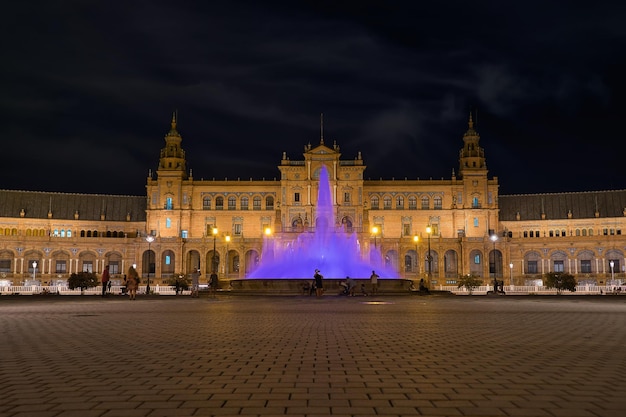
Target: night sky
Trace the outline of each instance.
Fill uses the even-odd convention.
[[[143,195],[149,169],[155,170],[173,112],[178,111],[178,127],[194,178],[275,179],[283,151],[292,160],[301,160],[305,145],[320,143],[320,113],[324,114],[324,143],[340,145],[343,159],[354,159],[360,150],[366,165],[365,179],[450,178],[453,170],[458,173],[458,155],[470,112],[474,115],[491,178],[498,176],[501,194],[512,194],[626,189],[623,146],[626,129],[626,7],[623,2],[541,1],[510,2],[506,1],[361,1],[357,2],[295,1],[45,1],[14,2],[3,6],[3,61],[0,67],[2,158],[0,165],[0,189]]]

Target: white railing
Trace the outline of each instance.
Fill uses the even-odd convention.
[[[608,286],[581,285],[576,287],[576,291],[572,292],[565,290],[560,292],[563,295],[592,295],[615,294],[626,294],[626,286],[622,286],[620,291],[613,290],[621,287]],[[543,286],[504,286],[505,293],[511,295],[557,295],[557,289],[549,289]],[[469,295],[469,291],[465,288],[458,288],[455,286],[437,286],[436,290],[448,291],[458,295]],[[493,286],[488,285],[477,287],[471,291],[473,295],[484,295],[493,290]]]
[[[21,286],[0,286],[0,295],[28,295],[47,294],[70,295],[102,295],[102,286],[89,288],[84,290],[76,289],[73,290],[66,286],[51,286],[23,285]],[[174,286],[155,285],[150,287],[150,292],[157,295],[176,295],[176,291]],[[125,295],[124,286],[112,286],[107,293],[111,295]],[[140,286],[138,290],[138,294],[146,294],[146,286]],[[190,290],[179,291],[179,295],[190,295]]]

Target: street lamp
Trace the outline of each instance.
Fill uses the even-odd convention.
[[[510,269],[510,284],[512,287],[513,283],[513,275],[512,275],[514,263],[513,265],[512,261],[509,265]]]
[[[374,236],[375,250],[377,247],[376,238],[379,231],[378,227],[374,226],[371,230]]]
[[[37,265],[38,265],[36,261],[33,261],[32,265],[33,269],[33,280],[36,280],[36,271]]]
[[[428,262],[428,275],[429,283],[430,283],[432,275],[432,265],[431,244],[431,238],[432,228],[431,226],[427,226],[426,230],[428,237],[428,254],[427,258]]]
[[[149,295],[150,293],[150,276],[152,263],[151,248],[151,244],[155,239],[153,235],[150,234],[145,238],[148,243],[148,268],[147,281],[146,294]]]
[[[212,273],[216,273],[216,239],[218,232],[218,230],[215,226],[212,230],[212,232],[214,239],[213,245],[212,264]]]
[[[415,250],[416,254],[415,261],[416,273],[418,273],[418,247],[419,237],[418,235],[414,235],[413,238],[413,240],[415,244]]]
[[[614,285],[614,270],[615,262],[612,260],[611,259],[609,263],[611,270],[611,285]]]
[[[496,243],[498,239],[498,235],[494,234],[489,238],[493,241],[493,250],[494,280],[494,293],[496,293],[498,288],[497,281],[497,275],[496,270],[497,272],[496,255]]]
[[[228,277],[229,269],[228,259],[229,249],[229,243],[231,239],[231,237],[230,235],[226,235],[225,237],[226,245],[225,264],[225,273]]]

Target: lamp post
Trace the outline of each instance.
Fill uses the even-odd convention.
[[[611,259],[609,263],[611,270],[611,284],[612,286],[615,285],[614,280],[614,270],[615,262],[612,260]]]
[[[418,247],[419,237],[418,235],[414,235],[413,238],[413,240],[415,244],[415,250],[416,254],[415,261],[416,273],[419,273],[418,268]]]
[[[497,280],[497,273],[496,254],[496,243],[498,239],[498,235],[494,234],[489,238],[493,241],[493,255],[494,275],[494,293],[497,293],[497,287],[498,289]]]
[[[36,271],[37,265],[38,265],[36,261],[33,261],[32,265],[33,269],[33,281],[36,280]],[[33,284],[34,286],[34,283]]]
[[[432,261],[431,248],[431,244],[430,240],[431,240],[432,227],[430,226],[431,225],[427,226],[426,230],[428,237],[428,254],[427,258],[428,262],[428,277],[429,283],[430,283],[432,275]]]
[[[226,235],[225,238],[226,244],[225,263],[225,272],[226,276],[228,276],[229,270],[228,256],[229,254],[229,243],[231,239],[231,237],[230,235]]]
[[[147,281],[146,294],[149,295],[150,293],[150,276],[152,263],[151,248],[151,244],[154,240],[155,239],[153,235],[149,234],[150,235],[146,236],[146,240],[148,243],[148,268]]]
[[[218,229],[214,226],[212,230],[213,238],[213,245],[212,264],[212,273],[216,273],[216,238],[218,233]]]
[[[513,265],[512,261],[509,265],[510,269],[510,285],[513,286],[513,275],[512,275],[514,263]]]
[[[372,233],[374,236],[375,250],[377,247],[376,238],[379,231],[378,227],[375,226],[371,228],[372,232]]]

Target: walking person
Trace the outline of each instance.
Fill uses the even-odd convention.
[[[109,269],[109,265],[106,265],[104,270],[102,274],[102,297],[106,297],[107,289],[109,284],[110,276]]]
[[[323,277],[318,269],[316,269],[314,274],[315,284],[316,297],[321,297],[323,294]]]
[[[370,281],[372,288],[373,289],[371,291],[372,295],[376,295],[378,292],[378,279],[379,277],[373,269],[370,277]]]
[[[135,300],[136,298],[137,289],[139,284],[139,278],[138,274],[136,270],[133,266],[130,266],[127,276],[126,283],[126,288],[129,295],[129,300]]]
[[[210,276],[209,283],[209,287],[211,295],[215,298],[218,285],[218,277],[216,272],[212,272]]]

